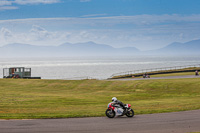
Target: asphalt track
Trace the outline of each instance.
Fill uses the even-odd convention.
[[[157,79],[175,79],[188,78],[200,78],[200,76],[190,75],[185,75],[181,76],[173,76],[159,77],[143,78],[126,78],[122,79],[124,78],[118,79],[109,79],[112,80],[121,80],[119,81],[128,80],[144,80]]]
[[[195,110],[191,111],[188,111],[169,113],[154,114],[142,115],[136,115],[132,118],[122,117],[117,117],[112,119],[105,117],[80,118],[56,119],[46,119],[24,120],[0,120],[0,133],[188,133],[200,131],[200,110]]]

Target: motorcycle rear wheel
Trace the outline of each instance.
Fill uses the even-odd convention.
[[[133,117],[134,115],[134,111],[131,109],[127,111],[126,116],[129,117]]]
[[[107,109],[105,113],[108,118],[114,118],[115,116],[115,112],[113,110]]]

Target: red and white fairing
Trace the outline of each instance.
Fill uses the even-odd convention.
[[[115,111],[116,114],[114,115],[118,116],[123,114],[124,110],[125,109],[121,109],[123,108],[119,105],[117,105],[113,102],[112,102],[108,104],[108,108],[113,109],[111,110]],[[132,106],[130,104],[125,104],[127,105],[124,107],[129,108]],[[115,106],[112,105],[115,104]]]

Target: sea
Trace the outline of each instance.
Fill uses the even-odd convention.
[[[18,67],[22,67],[31,68],[31,73],[32,77],[40,77],[43,79],[64,79],[69,80],[90,79],[96,79],[100,80],[107,79],[117,74],[122,73],[131,72],[139,70],[152,69],[172,67],[187,66],[193,66],[200,65],[200,56],[118,56],[120,57],[114,56],[103,56],[101,57],[67,57],[35,58],[0,58],[0,78],[3,78],[3,68]]]

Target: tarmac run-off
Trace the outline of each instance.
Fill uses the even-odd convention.
[[[24,120],[0,120],[0,133],[34,133],[38,132],[47,133],[181,133],[200,132],[200,110],[194,110],[192,111],[188,111],[169,113],[138,115],[136,114],[133,118],[121,117],[110,119],[106,117],[102,117],[80,118],[54,119],[46,119]]]

